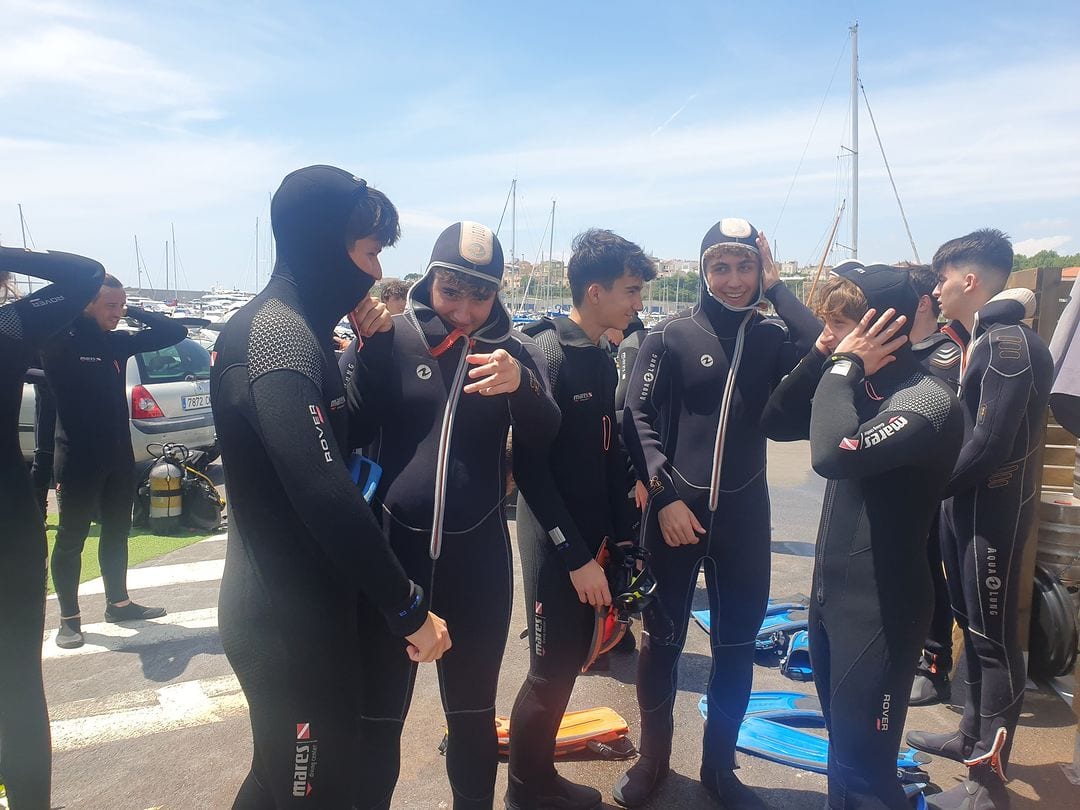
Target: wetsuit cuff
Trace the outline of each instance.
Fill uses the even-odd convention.
[[[584,545],[567,544],[564,548],[559,548],[562,555],[568,571],[574,571],[587,564],[595,558],[589,555],[587,549]]]
[[[856,382],[864,376],[864,368],[862,359],[856,354],[844,352],[838,353],[834,352],[826,357],[822,367],[823,374],[835,374],[844,377],[850,381]]]
[[[654,509],[658,511],[680,499],[678,493],[670,483],[662,484],[658,478],[654,478],[648,486],[651,504]]]
[[[411,587],[408,599],[396,608],[385,612],[387,623],[394,634],[401,637],[405,637],[414,633],[422,627],[427,620],[428,612],[428,601],[423,588],[415,583],[410,582]]]

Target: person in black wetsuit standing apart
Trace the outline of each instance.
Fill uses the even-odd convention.
[[[917,668],[910,698],[910,706],[928,705],[948,700],[951,694],[949,675],[952,668],[952,633],[953,617],[942,560],[939,512],[933,520],[927,547],[933,586],[933,609],[930,627]],[[913,354],[927,372],[946,382],[954,393],[959,391],[959,374],[962,353],[958,330],[964,330],[954,322],[939,326],[940,305],[933,295],[938,276],[930,265],[900,263],[909,273],[911,283],[920,299],[910,334]]]
[[[1012,269],[1013,248],[1001,231],[983,229],[945,243],[937,250],[932,263],[940,278],[935,292],[945,316],[959,321],[961,339],[971,336],[964,344],[960,397],[967,419],[963,448],[950,479],[942,512],[943,552],[953,611],[964,634],[968,695],[958,732],[939,734],[911,731],[907,741],[917,748],[963,762],[969,769],[968,778],[955,788],[927,799],[929,805],[944,810],[1000,810],[1009,804],[1005,772],[1023,702],[1026,670],[1019,638],[1020,565],[1036,508],[1046,413],[1053,377],[1053,362],[1044,341],[1021,321],[1034,313],[1034,295],[1028,290],[1004,290]]]
[[[699,570],[704,569],[713,619],[711,634],[713,668],[708,687],[708,710],[700,774],[703,785],[730,808],[761,808],[761,800],[735,777],[735,744],[752,686],[754,641],[767,607],[770,573],[770,507],[765,473],[767,441],[757,422],[771,392],[818,335],[821,325],[780,280],[764,237],[744,219],[732,218],[717,222],[704,236],[700,252],[700,301],[693,309],[674,315],[652,330],[642,343],[627,391],[622,433],[638,478],[649,490],[642,531],[663,611],[674,625],[675,637],[647,618],[639,657],[637,691],[641,714],[641,757],[614,787],[614,798],[626,807],[644,804],[669,772],[678,666]],[[762,317],[757,305],[768,297],[795,337],[779,321]]]
[[[399,238],[398,215],[387,197],[338,167],[312,166],[288,174],[273,198],[270,212],[279,254],[269,284],[231,319],[219,337],[211,382],[212,401],[231,506],[228,547],[220,597],[219,622],[223,647],[248,700],[254,745],[253,765],[232,806],[241,810],[296,807],[355,808],[358,790],[362,649],[357,630],[358,604],[372,605],[370,621],[384,627],[397,651],[417,662],[435,661],[451,644],[444,623],[428,610],[427,592],[407,577],[345,466],[345,393],[328,340],[338,321],[362,300],[381,274],[378,253]],[[373,329],[389,326],[374,317]]]
[[[455,810],[486,810],[493,805],[498,751],[494,704],[511,611],[512,581],[511,551],[504,509],[506,477],[505,447],[508,429],[541,448],[550,443],[559,425],[559,411],[547,391],[543,354],[531,339],[512,329],[510,317],[497,295],[504,268],[502,248],[492,231],[477,222],[458,222],[437,238],[425,276],[410,289],[405,313],[393,317],[393,328],[364,340],[348,392],[351,421],[350,441],[367,448],[384,471],[373,500],[393,549],[412,578],[431,592],[433,608],[446,618],[455,647],[440,661],[438,671],[448,730],[446,764]],[[400,767],[400,737],[417,671],[385,628],[369,620],[363,605],[360,623],[364,682],[362,754],[357,763],[363,808],[389,808]]]
[[[568,318],[544,318],[522,329],[544,350],[551,391],[563,415],[558,434],[550,447],[535,448],[528,433],[515,434],[515,466],[523,495],[518,498],[517,537],[520,550],[530,642],[530,670],[516,699],[510,721],[509,785],[505,803],[508,810],[540,810],[546,808],[589,810],[602,802],[599,791],[559,777],[554,766],[555,737],[579,672],[587,661],[597,608],[611,603],[607,576],[595,557],[602,543],[634,542],[634,517],[628,495],[625,454],[617,437],[614,406],[617,371],[601,337],[606,329],[624,330],[642,307],[642,286],[657,274],[653,262],[638,246],[610,231],[593,229],[576,237],[567,271],[574,304]]]
[[[105,271],[99,263],[80,256],[0,247],[0,286],[9,272],[19,272],[47,280],[50,284],[0,307],[0,570],[4,579],[0,592],[0,769],[12,810],[47,810],[50,806],[51,762],[49,722],[41,674],[41,645],[44,628],[47,547],[43,521],[19,444],[18,421],[24,374],[46,341],[69,325],[98,291]]]
[[[932,587],[925,541],[961,443],[963,416],[955,396],[943,382],[925,372],[911,353],[907,337],[918,301],[905,269],[847,261],[835,269],[820,298],[825,327],[815,347],[773,393],[761,421],[773,440],[810,439],[813,470],[828,479],[819,527],[809,622],[814,680],[829,732],[828,807],[838,810],[867,807],[907,810],[911,806],[897,776],[896,761],[917,659],[930,621]]]
[[[126,385],[128,359],[138,353],[158,350],[175,344],[186,336],[186,327],[165,316],[126,306],[126,295],[121,281],[107,274],[97,295],[67,332],[47,345],[44,356],[44,369],[55,394],[57,413],[55,460],[59,524],[50,567],[62,617],[56,643],[64,649],[83,646],[78,592],[82,550],[96,509],[101,526],[98,554],[106,598],[105,620],[109,622],[158,618],[165,615],[165,608],[142,606],[130,600],[126,585],[129,535],[135,486],[135,473]],[[115,329],[124,316],[147,327],[137,332]]]

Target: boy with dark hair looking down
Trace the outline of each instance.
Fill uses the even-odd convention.
[[[522,329],[544,350],[551,392],[563,415],[559,430],[550,448],[536,447],[527,435],[515,435],[516,470],[523,494],[518,497],[517,525],[530,639],[530,670],[514,704],[506,807],[515,810],[550,808],[588,810],[601,804],[598,790],[568,782],[556,773],[553,762],[556,733],[577,677],[587,658],[597,610],[612,603],[607,577],[595,557],[602,543],[634,541],[632,508],[628,496],[625,455],[616,436],[614,404],[617,378],[615,367],[601,339],[606,329],[624,330],[642,307],[642,286],[657,275],[653,261],[635,244],[610,231],[593,229],[576,236],[567,270],[574,303],[568,318],[545,318]]]

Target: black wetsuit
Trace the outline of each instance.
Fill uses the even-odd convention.
[[[114,604],[128,599],[126,584],[129,535],[135,486],[135,473],[126,383],[128,359],[138,353],[152,351],[174,345],[186,336],[186,327],[168,317],[129,306],[127,316],[150,327],[137,332],[120,330],[105,332],[92,319],[81,315],[63,335],[47,344],[44,360],[46,374],[55,394],[57,410],[55,469],[60,520],[50,566],[62,617],[79,616],[78,590],[82,551],[93,518],[98,513],[101,526],[98,554],[107,602]]]
[[[557,730],[590,647],[596,616],[594,607],[581,603],[568,574],[593,560],[605,538],[611,543],[635,540],[633,505],[627,498],[626,458],[616,434],[614,400],[617,373],[606,347],[594,344],[580,327],[569,318],[544,319],[522,330],[534,338],[546,357],[551,391],[562,414],[559,432],[550,448],[536,448],[527,434],[515,435],[515,469],[521,492],[517,506],[517,538],[520,551],[530,643],[530,668],[511,715],[510,777],[522,782],[533,795],[550,794],[554,770],[553,757]]]
[[[620,343],[617,350],[615,363],[617,371],[617,382],[615,396],[615,407],[617,420],[620,428],[620,442],[622,420],[626,402],[626,396],[635,363],[642,343],[648,332],[642,328],[627,334]]]
[[[1008,731],[1000,762],[1006,765],[1023,701],[1026,670],[1019,637],[1020,571],[1024,547],[1036,513],[1046,412],[1053,376],[1052,358],[1043,340],[1021,322],[1023,306],[1012,300],[994,299],[979,311],[961,382],[961,400],[968,421],[964,444],[948,486],[949,498],[942,509],[943,552],[953,609],[964,634],[969,690],[960,731],[975,742],[972,760],[991,753],[999,728]]]
[[[829,730],[829,807],[910,807],[896,776],[896,761],[916,662],[930,621],[932,584],[924,545],[960,443],[963,427],[961,410],[947,385],[925,373],[909,352],[900,352],[897,360],[864,381],[860,364],[843,356],[826,360],[815,351],[810,353],[776,391],[762,420],[771,439],[810,438],[813,469],[827,479],[818,538],[810,616],[810,644],[815,683]]]
[[[364,296],[374,281],[354,266],[344,249],[345,225],[361,191],[352,175],[327,167],[314,167],[289,174],[274,198],[273,223],[280,254],[267,287],[232,318],[219,336],[211,381],[213,408],[230,502],[229,539],[219,607],[219,626],[224,649],[248,700],[254,743],[253,764],[233,807],[249,810],[292,807],[353,808],[358,781],[362,646],[356,629],[358,603],[373,604],[372,621],[387,629],[399,651],[427,619],[425,592],[412,584],[389,549],[372,512],[352,482],[344,462],[345,395],[328,338],[341,316]]]
[[[930,626],[924,646],[924,653],[919,663],[919,670],[933,676],[946,677],[952,669],[952,634],[953,614],[942,559],[940,521],[940,511],[934,517],[928,538],[927,551],[933,585],[933,608]],[[958,392],[962,350],[961,345],[966,342],[967,333],[958,322],[953,322],[912,347],[912,353],[925,370],[945,382],[953,392]]]
[[[0,309],[0,570],[4,579],[0,591],[0,766],[12,810],[47,810],[50,806],[50,730],[41,673],[41,645],[43,636],[46,583],[46,540],[44,526],[20,447],[17,428],[25,372],[46,340],[66,327],[96,294],[105,272],[99,263],[65,253],[36,253],[0,247],[0,269],[29,274],[54,282]]]
[[[895,352],[895,360],[866,379],[859,358],[848,355],[823,356],[813,349],[775,391],[761,419],[769,438],[780,440],[810,439],[812,468],[828,480],[820,518],[809,620],[810,646],[815,684],[829,731],[829,808],[910,808],[896,774],[896,762],[918,656],[930,621],[932,588],[925,541],[961,443],[963,414],[949,386],[924,371],[906,344]],[[880,312],[892,307],[912,322],[918,299],[904,272],[878,265],[865,268],[854,261],[843,275],[862,289],[870,306]]]
[[[543,356],[533,341],[511,330],[509,317],[496,299],[490,319],[468,338],[450,331],[430,306],[431,272],[410,289],[406,313],[393,317],[394,330],[365,339],[348,394],[353,427],[349,436],[355,447],[366,447],[384,471],[373,501],[393,548],[409,575],[431,593],[433,611],[447,622],[453,647],[437,664],[448,730],[447,769],[456,810],[492,807],[497,763],[497,738],[494,724],[497,683],[510,620],[512,588],[511,550],[503,506],[506,490],[505,446],[508,428],[541,446],[550,441],[558,427],[559,411],[547,392]],[[410,703],[417,668],[387,631],[365,617],[362,610],[359,634],[365,651],[362,754],[356,763],[362,785],[360,808],[389,808],[399,771],[401,731]],[[490,353],[501,347],[522,364],[521,386],[511,394],[488,396],[462,392],[469,367],[464,358],[468,353]]]
[[[649,500],[642,521],[643,544],[649,550],[660,603],[676,634],[645,617],[646,634],[640,649],[637,688],[642,724],[640,752],[666,762],[670,753],[678,667],[699,569],[704,568],[712,616],[711,641],[713,665],[708,685],[709,712],[705,731],[703,763],[716,770],[734,769],[735,742],[751,691],[755,638],[766,609],[770,575],[770,507],[766,476],[766,440],[757,422],[773,389],[802,354],[782,323],[764,317],[754,308],[732,312],[703,289],[698,306],[664,321],[644,338],[628,388],[622,434],[638,477],[649,488]],[[707,531],[697,544],[669,547],[664,543],[657,516],[660,509],[681,499]],[[820,330],[819,323],[781,282],[767,293],[804,347],[812,344]],[[724,392],[731,362],[741,356],[730,392]]]

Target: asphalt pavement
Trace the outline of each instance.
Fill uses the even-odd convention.
[[[48,601],[43,663],[55,742],[53,807],[71,810],[203,810],[228,807],[248,769],[252,744],[244,699],[222,651],[216,627],[218,593],[226,542],[221,534],[142,565],[131,573],[131,596],[141,603],[167,606],[168,618],[124,626],[101,624],[105,601],[98,581],[84,584],[81,597],[87,646],[75,651],[58,650],[52,640],[58,620],[55,598]],[[1016,810],[1041,805],[1053,808],[1080,807],[1080,788],[1069,784],[1059,764],[1072,761],[1076,725],[1071,709],[1048,687],[1028,691],[1009,776]],[[809,468],[807,444],[771,445],[769,477],[773,508],[772,594],[809,593],[815,537],[823,483]],[[672,774],[652,804],[653,808],[705,808],[717,806],[698,783],[702,722],[697,706],[710,673],[709,641],[703,631],[691,626],[679,673]],[[422,668],[403,738],[401,772],[393,808],[451,808],[443,760],[438,751],[444,725],[434,666]],[[770,807],[791,809],[824,806],[825,777],[740,754],[740,778],[758,790]],[[570,709],[610,706],[627,719],[634,740],[639,726],[634,686],[636,655],[612,655],[610,671],[580,677]],[[517,571],[515,609],[501,674],[497,708],[507,715],[528,667],[527,642],[518,637],[525,624],[520,575]],[[628,763],[584,759],[560,765],[567,778],[596,785],[611,803],[611,787]],[[958,708],[936,706],[910,710],[908,729],[955,730]],[[755,689],[814,692],[812,685],[787,680],[776,667],[755,666]],[[948,760],[936,760],[927,768],[935,784],[948,789],[964,770]],[[506,783],[506,765],[500,763],[495,805],[499,807]],[[694,607],[707,607],[703,579]]]

